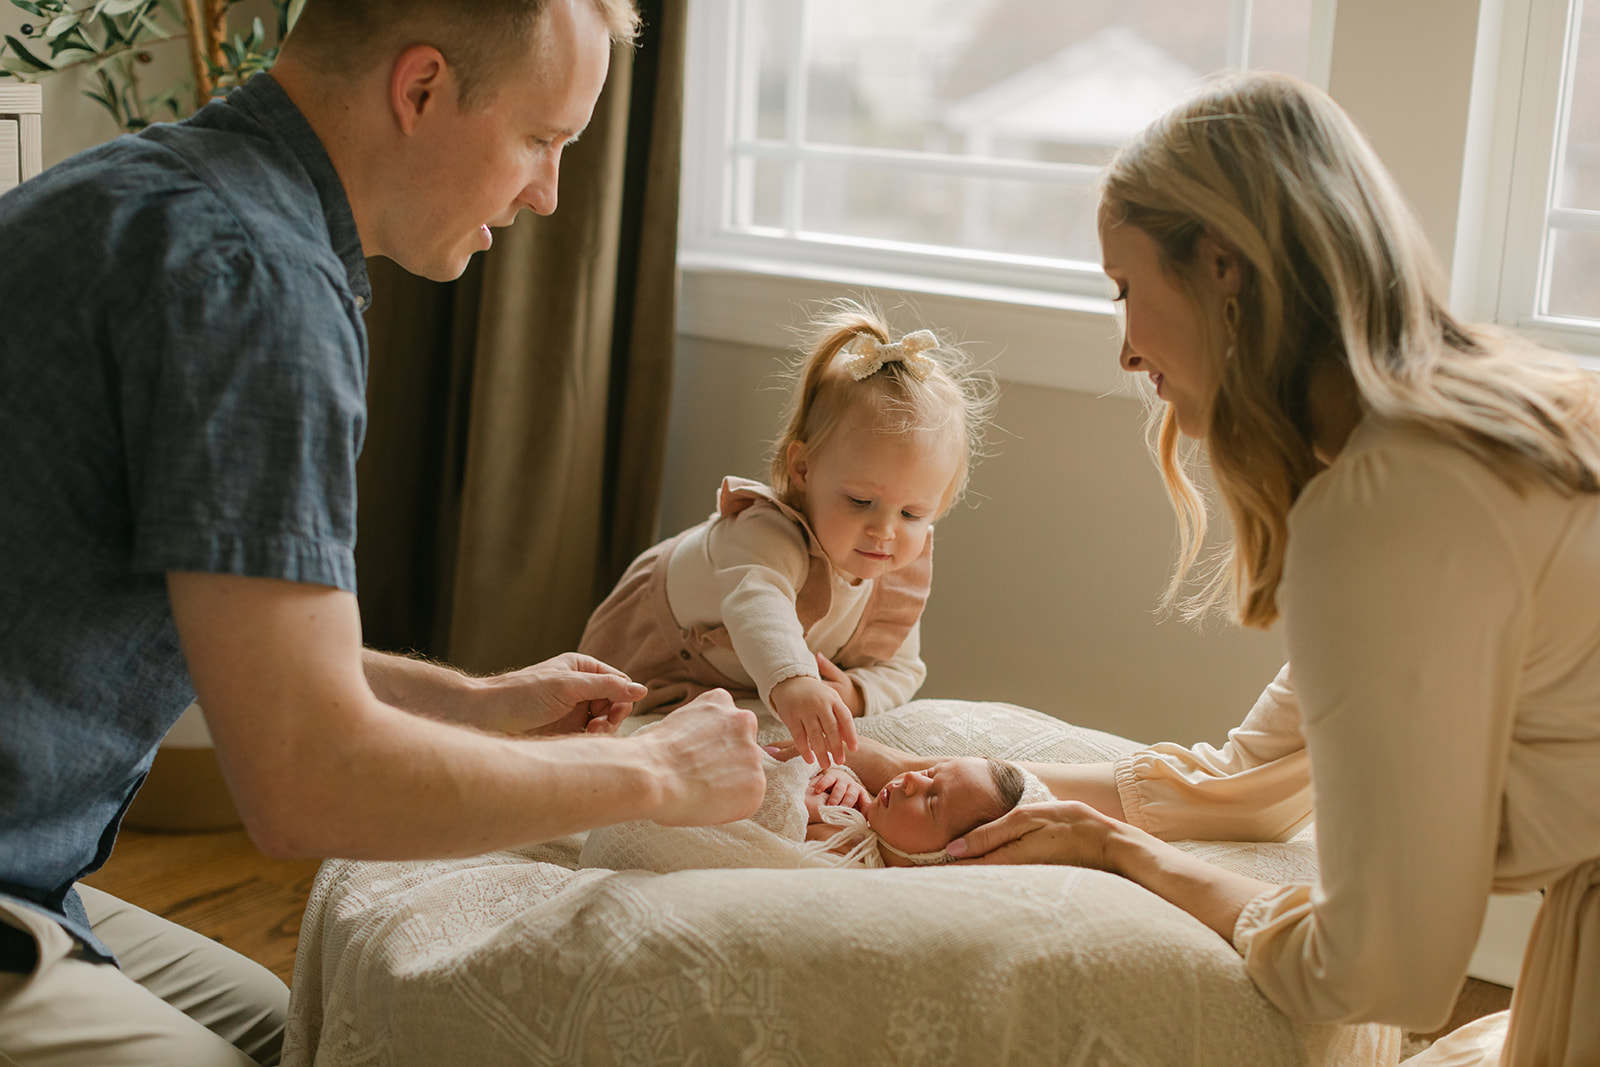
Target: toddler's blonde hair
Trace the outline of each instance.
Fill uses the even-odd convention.
[[[770,473],[771,486],[787,504],[798,507],[801,500],[787,473],[790,446],[799,441],[812,453],[822,449],[849,413],[863,406],[870,408],[876,431],[892,435],[952,434],[959,450],[956,476],[940,512],[946,511],[964,495],[974,461],[983,455],[986,436],[999,397],[993,375],[976,367],[968,355],[940,335],[938,346],[923,353],[936,364],[926,376],[918,377],[902,362],[889,362],[859,382],[842,366],[856,343],[890,344],[896,341],[879,308],[868,302],[844,298],[829,301],[812,321],[801,356],[789,369],[793,385],[783,433],[774,444]]]

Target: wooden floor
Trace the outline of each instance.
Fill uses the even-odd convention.
[[[85,881],[100,889],[206,935],[264,965],[290,983],[301,919],[319,860],[276,860],[259,853],[242,830],[195,833],[152,833],[123,830],[108,865]],[[1407,1034],[1407,1054],[1418,1051],[1433,1039],[1473,1019],[1509,1006],[1511,989],[1468,978],[1448,1025],[1434,1034]]]

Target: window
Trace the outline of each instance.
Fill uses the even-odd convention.
[[[1470,308],[1558,347],[1589,355],[1600,354],[1600,2],[1579,0],[1527,0],[1511,7],[1501,34],[1501,66],[1516,103],[1499,122],[1494,141],[1509,170],[1499,257],[1490,243],[1481,269],[1499,285],[1489,307]]]
[[[1126,0],[1117,4],[1041,3],[1019,0],[696,0],[692,17],[684,212],[686,257],[765,258],[791,269],[878,270],[963,284],[1103,295],[1094,220],[1096,175],[1115,148],[1209,73],[1244,67],[1276,69],[1325,82],[1326,59],[1314,64],[1314,42],[1325,47],[1332,0]]]

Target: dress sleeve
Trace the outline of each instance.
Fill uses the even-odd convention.
[[[1126,820],[1163,839],[1263,841],[1287,839],[1309,819],[1312,805],[1309,766],[1300,730],[1298,706],[1286,665],[1267,687],[1239,727],[1232,730],[1221,750],[1204,743],[1188,749],[1174,744],[1159,744],[1116,760],[1114,773]]]
[[[1246,905],[1233,936],[1258,987],[1286,1015],[1312,1021],[1373,1020],[1427,1031],[1446,1021],[1475,944],[1489,893],[1498,840],[1504,771],[1531,611],[1530,582],[1515,542],[1500,518],[1522,505],[1521,499],[1473,459],[1453,447],[1439,445],[1343,457],[1303,494],[1290,518],[1290,540],[1280,597],[1316,797],[1320,877],[1314,886],[1286,886]]]
[[[873,715],[901,706],[912,699],[925,680],[928,669],[920,656],[920,619],[913,626],[901,646],[890,659],[870,666],[851,669],[847,672],[860,686],[864,700],[864,715]]]
[[[751,507],[730,519],[717,521],[707,535],[707,549],[720,600],[722,618],[736,655],[756,685],[762,701],[767,702],[773,686],[793,676],[820,676],[796,613],[796,598],[809,570],[809,553],[799,528],[773,508]]]

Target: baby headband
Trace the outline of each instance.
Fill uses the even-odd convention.
[[[860,337],[847,349],[848,357],[842,367],[855,381],[860,381],[878,372],[885,364],[898,362],[918,381],[924,380],[937,366],[937,361],[923,353],[940,346],[938,340],[930,330],[922,329],[905,335],[898,342],[880,343],[868,337]]]

